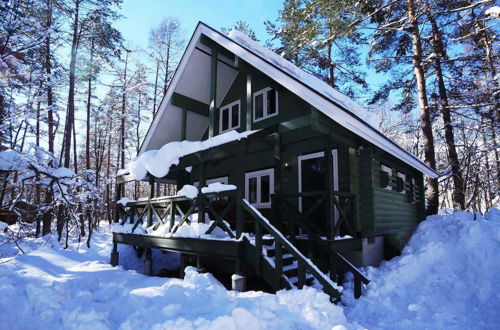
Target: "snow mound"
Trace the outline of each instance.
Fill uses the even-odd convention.
[[[348,324],[341,307],[331,304],[327,295],[314,289],[283,291],[275,295],[261,292],[240,293],[226,290],[211,274],[201,274],[191,267],[186,268],[184,280],[144,276],[132,270],[126,271],[121,266],[113,267],[108,264],[112,239],[108,233],[96,233],[93,238],[103,242],[88,250],[82,247],[77,251],[54,248],[42,248],[25,255],[19,256],[9,262],[0,264],[0,308],[0,324],[7,329],[294,329],[327,329],[337,324],[342,329]],[[120,259],[125,258],[125,251],[120,251]],[[132,257],[135,253],[131,248],[127,247]]]
[[[217,146],[246,138],[257,131],[247,131],[240,133],[233,130],[203,141],[176,141],[168,143],[158,150],[150,150],[143,153],[129,162],[127,169],[118,171],[124,173],[129,172],[135,180],[143,180],[146,176],[148,172],[154,176],[161,178],[167,175],[171,166],[178,164],[181,157]]]
[[[435,215],[422,222],[401,255],[377,268],[369,268],[368,276],[372,281],[363,297],[359,301],[350,300],[352,291],[344,295],[344,300],[350,306],[346,308],[347,317],[368,328],[415,329],[457,329],[487,328],[500,324],[500,292],[498,285],[500,278],[500,209],[491,209],[484,217],[478,215],[475,221],[473,215],[465,212],[456,212],[450,215]]]
[[[379,119],[375,114],[368,111],[364,108],[345,95],[333,88],[323,81],[312,75],[307,73],[290,62],[267,48],[262,46],[250,38],[240,31],[236,30],[233,30],[228,33],[228,37],[248,49],[252,51],[281,69],[290,75],[318,92],[332,101],[340,105],[373,127],[378,129]]]

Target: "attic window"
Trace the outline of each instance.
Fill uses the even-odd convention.
[[[220,134],[240,127],[240,100],[231,103],[225,106],[220,108]]]
[[[392,187],[390,183],[390,179],[392,175],[392,169],[389,167],[382,164],[380,169],[381,171],[381,177],[380,175],[381,181],[381,187],[385,189],[392,190]]]
[[[406,180],[405,174],[401,173],[402,172],[397,172],[397,191],[403,194],[405,194],[405,178]]]
[[[274,116],[278,114],[278,94],[277,90],[268,87],[253,94],[253,121],[256,122]]]

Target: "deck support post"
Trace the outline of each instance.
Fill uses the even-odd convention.
[[[201,271],[203,267],[202,264],[201,260],[201,256],[199,255],[197,255],[196,258],[196,267],[198,271]]]
[[[153,272],[152,250],[149,248],[148,247],[145,251],[145,258],[143,268],[143,274],[148,276],[152,276]]]
[[[333,159],[331,141],[329,134],[326,137],[325,153],[326,167],[326,178],[325,182],[326,188],[326,208],[327,230],[327,238],[330,240],[334,239],[335,235],[334,231],[335,229],[334,209],[333,196]]]
[[[179,270],[179,274],[180,278],[184,278],[185,276],[185,269],[187,266],[187,257],[186,255],[181,253],[180,255]]]
[[[244,292],[246,289],[246,277],[242,276],[238,274],[233,274],[231,277],[231,282],[232,284],[231,289],[238,292]]]
[[[113,243],[113,250],[112,250],[110,263],[113,267],[118,265],[119,259],[119,254],[117,246],[118,245],[117,243]]]

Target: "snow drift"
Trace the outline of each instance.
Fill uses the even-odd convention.
[[[39,248],[41,239],[35,240],[36,246],[28,241],[18,242],[28,254],[1,260],[16,249],[14,244],[5,240],[5,233],[0,234],[0,324],[9,329],[70,328],[113,329],[155,328],[160,329],[222,329],[325,329],[329,328],[368,329],[487,329],[497,327],[500,322],[500,291],[497,286],[500,279],[500,209],[492,209],[483,217],[463,212],[432,216],[422,222],[401,256],[385,263],[377,269],[367,269],[371,281],[360,300],[352,299],[352,282],[346,283],[343,295],[343,305],[330,305],[327,295],[315,289],[280,291],[276,295],[259,292],[239,293],[227,290],[209,274],[199,274],[192,268],[187,268],[185,279],[172,279],[144,276],[132,270],[127,271],[122,267],[141,268],[140,262],[129,247],[120,246],[121,266],[112,267],[108,264],[111,242],[110,229],[95,233],[92,248],[76,250],[77,245],[73,242],[73,250],[47,246]]]
[[[357,302],[350,299],[352,292],[345,293],[344,298],[349,306],[345,311],[349,319],[369,328],[413,329],[492,328],[500,323],[500,292],[498,285],[500,278],[500,209],[490,209],[485,218],[478,214],[475,220],[471,213],[457,212],[451,215],[435,215],[422,222],[401,255],[377,268],[369,268],[368,276],[372,281],[363,297]]]

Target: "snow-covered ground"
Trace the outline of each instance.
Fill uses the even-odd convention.
[[[0,329],[57,329],[62,328],[101,329],[189,329],[193,328],[228,329],[324,329],[331,328],[408,329],[495,329],[500,323],[500,291],[497,286],[500,279],[500,210],[493,209],[484,217],[478,216],[474,222],[472,215],[463,212],[434,216],[422,223],[401,256],[385,263],[377,269],[371,267],[367,271],[372,281],[360,300],[352,299],[352,283],[346,282],[342,305],[330,304],[327,296],[316,289],[281,291],[275,295],[259,292],[239,293],[228,291],[209,274],[198,274],[193,268],[187,268],[185,279],[173,279],[144,276],[132,269],[140,267],[123,248],[120,255],[123,266],[112,267],[108,264],[111,245],[110,229],[104,223],[94,237],[90,250],[73,242],[65,251],[52,240],[37,239],[18,243],[27,253],[11,257],[17,249],[13,243],[5,243],[5,235],[0,235],[0,291]],[[177,261],[170,255],[165,255],[167,268]]]

